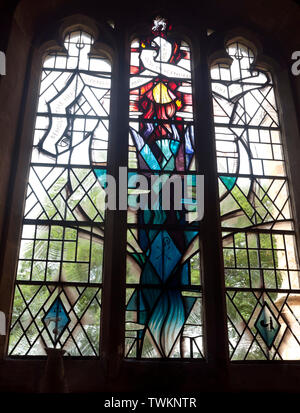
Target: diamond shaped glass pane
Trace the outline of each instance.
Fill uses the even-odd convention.
[[[43,319],[43,322],[49,334],[54,345],[56,344],[65,329],[70,322],[70,318],[67,313],[61,300],[59,297],[57,297],[47,312]]]
[[[255,326],[265,343],[270,350],[274,342],[278,332],[280,328],[280,324],[279,324],[269,306],[265,303],[263,306],[255,323]]]

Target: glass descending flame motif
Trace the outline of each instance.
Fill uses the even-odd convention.
[[[127,282],[126,357],[142,358],[161,357],[202,357],[201,298],[198,231],[192,228],[183,211],[163,210],[160,199],[164,185],[157,189],[156,210],[134,211],[128,210],[128,259]],[[134,41],[132,45],[131,58],[129,167],[146,177],[152,173],[164,172],[167,177],[179,172],[186,173],[194,170],[194,145],[190,61],[189,47],[186,43],[169,41],[164,27],[157,22],[153,29],[153,36],[147,39]]]

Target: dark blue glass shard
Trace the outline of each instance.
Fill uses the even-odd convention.
[[[49,334],[52,341],[54,345],[57,343],[63,332],[67,326],[70,322],[70,317],[69,317],[65,308],[60,298],[57,297],[47,312],[42,320],[45,327]]]
[[[146,311],[145,315],[146,317],[149,313],[151,314],[156,305],[161,294],[161,290],[158,288],[144,288],[143,291],[143,296],[146,307],[150,310]]]
[[[195,297],[183,296],[183,301],[185,305],[186,314],[189,314],[191,310],[195,303],[196,299]]]
[[[166,219],[166,215],[165,211],[161,210],[157,211],[153,211],[153,216],[154,216],[153,220],[153,224],[163,224]]]
[[[142,229],[140,229],[138,236],[138,238],[139,244],[143,251],[145,251],[148,247],[148,239],[146,231]]]
[[[138,320],[139,324],[145,324],[147,320],[147,311],[143,310],[142,309],[139,313],[139,317]]]
[[[144,223],[147,224],[150,222],[152,215],[152,211],[148,210],[144,210],[143,219],[144,217]]]
[[[153,242],[151,251],[150,260],[152,264],[156,270],[159,276],[163,282],[167,280],[169,276],[181,257],[181,255],[167,231],[160,231],[159,233]]]
[[[147,261],[144,267],[144,269],[141,275],[141,277],[140,281],[141,285],[147,285],[160,284],[160,279],[152,265],[151,265],[149,261]]]
[[[139,294],[139,307],[141,311],[142,311],[146,310],[143,299],[141,292]]]
[[[181,281],[182,285],[189,285],[189,263],[185,263],[182,268],[181,277]]]
[[[149,238],[151,242],[155,239],[156,235],[158,232],[157,230],[149,230],[148,234],[149,236]]]

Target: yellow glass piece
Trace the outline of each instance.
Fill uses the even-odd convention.
[[[164,84],[160,82],[153,88],[153,97],[156,103],[164,104],[169,103],[173,100],[170,95],[168,91],[168,89]]]
[[[146,47],[144,43],[141,43],[141,45],[144,49]]]
[[[176,103],[176,104],[179,109],[182,105],[182,103],[178,98],[175,103]]]

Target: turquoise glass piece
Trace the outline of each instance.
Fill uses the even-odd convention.
[[[160,170],[161,168],[159,164],[151,150],[147,144],[146,144],[140,152],[145,161],[150,169],[155,170]]]
[[[280,325],[271,310],[269,306],[265,303],[263,306],[255,323],[255,326],[259,333],[262,338],[269,349],[271,348],[274,342],[280,328]]]
[[[107,181],[106,176],[106,170],[104,169],[94,169],[94,171],[102,187],[105,188],[106,186]]]
[[[237,177],[224,176],[220,176],[220,178],[221,180],[229,191],[233,188],[236,182]]]
[[[61,300],[59,297],[57,297],[45,315],[42,321],[49,334],[54,345],[57,343],[60,337],[67,326],[70,322],[70,317],[69,317]]]

